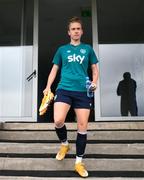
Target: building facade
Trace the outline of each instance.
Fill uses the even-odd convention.
[[[45,117],[38,117],[38,109],[43,95],[42,92],[46,85],[47,77],[52,66],[52,58],[58,46],[69,41],[66,28],[68,19],[74,16],[78,16],[82,19],[84,27],[84,35],[82,40],[92,45],[99,59],[99,67],[100,75],[98,87],[94,99],[94,121],[117,120],[143,120],[144,114],[143,108],[144,104],[144,23],[143,18],[144,14],[143,10],[144,4],[144,0],[108,0],[110,1],[102,0],[52,0],[0,0],[0,88],[0,121],[43,121],[52,119],[53,113],[52,107]],[[118,93],[118,86],[123,77],[126,72],[130,73],[131,77],[136,83],[135,95],[131,95],[130,99],[135,98],[137,113],[131,116],[131,111],[127,115],[123,116],[121,112],[128,106],[125,102],[122,106],[121,97]],[[127,84],[121,91],[126,92],[132,92],[133,87]],[[57,78],[53,86],[54,91],[59,78]],[[133,105],[132,101],[130,104]]]

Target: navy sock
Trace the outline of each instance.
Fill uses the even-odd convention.
[[[60,128],[55,127],[56,133],[58,137],[61,142],[65,142],[67,139],[67,130],[65,125]]]
[[[83,157],[85,151],[87,138],[87,134],[83,134],[77,133],[76,146],[76,156],[81,157]]]

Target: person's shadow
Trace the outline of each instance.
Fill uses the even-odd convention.
[[[138,115],[138,111],[136,97],[136,91],[137,85],[135,80],[131,78],[131,74],[129,72],[125,72],[123,75],[123,80],[119,82],[117,89],[117,95],[120,96],[121,96],[121,116],[128,116],[129,112],[131,116],[136,116]]]

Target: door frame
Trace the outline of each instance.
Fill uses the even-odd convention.
[[[38,92],[38,25],[39,25],[38,21],[39,17],[38,19],[39,13],[38,14],[39,4],[39,0],[34,0],[34,17],[33,32],[33,71],[36,70],[36,78],[33,78],[33,100],[32,105],[33,103],[32,114],[32,119],[33,121],[37,121],[37,113],[38,105],[37,107],[38,102],[37,98]]]

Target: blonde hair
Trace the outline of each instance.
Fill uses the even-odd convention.
[[[82,21],[79,17],[75,16],[73,17],[70,19],[69,19],[67,27],[69,31],[70,24],[76,22],[81,24],[82,27]]]

